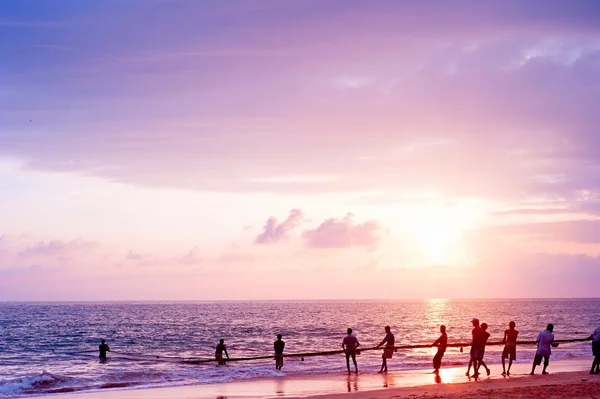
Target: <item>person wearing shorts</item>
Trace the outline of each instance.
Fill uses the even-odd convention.
[[[503,341],[501,342],[505,344],[502,354],[502,361],[503,371],[502,376],[506,375],[510,376],[510,369],[513,363],[516,359],[516,346],[517,338],[519,331],[515,330],[516,324],[513,320],[509,324],[509,329],[505,330],[504,335]],[[509,358],[508,370],[506,370],[505,365],[505,360]]]
[[[433,360],[434,372],[437,375],[441,366],[441,362],[447,348],[447,342],[448,338],[446,332],[446,326],[441,324],[440,329],[441,336],[433,343],[433,346],[438,348]]]
[[[534,359],[530,375],[533,375],[536,367],[541,364],[542,358],[544,361],[543,371],[542,374],[549,374],[546,370],[549,364],[549,358],[551,354],[551,346],[556,346],[559,344],[554,344],[553,324],[548,324],[546,330],[539,333],[536,342],[538,345]]]
[[[277,338],[277,340],[273,342],[275,343],[274,344],[275,357],[276,369],[280,371],[283,365],[283,351],[285,346],[285,342],[283,341],[282,340],[282,335],[278,333]]]
[[[472,340],[470,354],[470,358],[467,371],[465,375],[469,376],[471,367],[473,367],[475,374],[477,369],[478,369],[479,359],[483,358],[483,347],[482,343],[483,335],[483,331],[479,324],[479,319],[473,318],[471,322],[473,326],[472,335]]]
[[[377,345],[377,349],[385,344],[384,351],[382,357],[382,365],[379,373],[388,372],[387,365],[387,359],[391,359],[395,350],[395,339],[394,335],[391,331],[390,326],[385,326],[384,331],[385,329],[386,335],[382,341]]]
[[[486,370],[488,377],[490,374],[490,370],[487,366],[484,360],[483,360],[485,352],[485,346],[490,336],[490,333],[486,331],[488,327],[487,323],[482,323],[481,328],[482,332],[480,344],[481,351],[477,366],[475,370],[475,375],[479,375],[479,369],[482,365]]]
[[[357,365],[356,356],[357,349],[360,345],[357,338],[352,333],[352,329],[348,327],[347,332],[347,336],[343,340],[342,345],[346,358],[346,362],[348,374],[351,374],[350,369],[350,365],[349,363],[351,357],[355,368],[355,373],[358,374],[358,369]]]
[[[592,340],[592,350],[594,358],[590,372],[590,374],[600,374],[600,326],[594,332],[588,339]]]

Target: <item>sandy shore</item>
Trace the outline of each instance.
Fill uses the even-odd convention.
[[[565,372],[551,375],[512,379],[487,379],[474,383],[443,384],[360,392],[353,393],[335,394],[313,396],[314,399],[340,399],[344,398],[363,399],[392,399],[399,398],[422,399],[464,399],[476,397],[485,398],[505,398],[509,399],[542,398],[547,399],[560,398],[581,399],[600,398],[600,375],[592,376],[585,372]]]
[[[551,362],[549,369],[550,375],[540,375],[541,369],[537,369],[537,376],[528,376],[531,365],[524,362],[513,365],[510,378],[501,376],[501,365],[490,365],[493,374],[476,379],[465,377],[465,367],[442,369],[438,378],[428,370],[409,370],[379,374],[369,374],[349,375],[327,374],[273,378],[232,382],[228,383],[162,388],[119,390],[107,390],[92,392],[61,394],[52,396],[71,399],[222,399],[295,398],[335,399],[342,398],[366,399],[409,398],[465,398],[475,396],[501,398],[528,398],[532,397],[557,398],[600,398],[600,375],[588,375],[591,359],[586,357]]]

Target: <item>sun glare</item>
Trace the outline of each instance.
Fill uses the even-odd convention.
[[[446,263],[451,247],[459,241],[462,235],[462,230],[457,225],[445,224],[446,223],[424,223],[415,230],[415,235],[421,247],[426,253],[430,262],[439,263]]]
[[[425,262],[437,264],[447,264],[452,262],[456,255],[460,253],[460,246],[463,233],[467,228],[468,223],[472,220],[474,214],[466,207],[427,206],[423,207],[415,208],[408,219],[409,223],[408,227],[412,233],[420,250],[424,253]]]

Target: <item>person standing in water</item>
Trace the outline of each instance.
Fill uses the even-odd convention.
[[[544,360],[544,364],[542,374],[549,374],[546,370],[549,364],[549,358],[551,354],[551,346],[555,347],[559,344],[554,343],[553,324],[548,324],[546,330],[539,333],[536,342],[538,345],[532,368],[530,375],[533,375],[535,370],[536,366],[541,364],[542,357]]]
[[[357,365],[356,356],[357,349],[360,345],[358,340],[352,333],[352,329],[348,327],[347,332],[347,336],[343,340],[342,345],[346,358],[346,362],[348,374],[351,374],[349,361],[351,356],[355,369],[355,373],[358,374],[358,369]]]
[[[274,341],[275,361],[276,369],[280,371],[283,365],[283,352],[285,344],[285,343],[286,342],[282,341],[282,336],[283,335],[279,334],[277,335],[277,339],[278,340]]]
[[[226,363],[223,357],[223,352],[224,352],[228,360],[229,356],[226,347],[224,343],[224,339],[220,339],[220,341],[216,348],[215,357],[218,363],[218,365],[226,365]]]
[[[516,346],[517,338],[519,331],[515,330],[516,324],[514,321],[510,321],[509,325],[509,329],[505,330],[504,337],[502,341],[505,345],[502,354],[502,365],[503,369],[502,376],[506,375],[510,376],[510,369],[513,363],[516,359]],[[508,370],[506,370],[505,365],[505,359],[509,359]]]
[[[111,350],[110,349],[108,345],[106,344],[104,339],[101,339],[101,343],[99,346],[99,358],[102,360],[106,360],[107,358],[107,352]]]
[[[600,326],[594,332],[588,339],[592,340],[592,350],[594,358],[590,372],[590,374],[600,374]]]
[[[377,349],[385,344],[387,346],[384,348],[384,352],[382,356],[382,365],[379,373],[388,372],[387,363],[387,359],[391,359],[395,350],[395,338],[391,330],[390,326],[385,326],[386,335],[382,341],[377,345]]]
[[[448,340],[446,332],[446,326],[441,324],[440,329],[441,336],[432,344],[434,347],[437,346],[437,352],[433,359],[434,374],[438,374],[441,366],[441,362],[447,348],[447,340]]]

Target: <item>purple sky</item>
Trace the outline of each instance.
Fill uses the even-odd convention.
[[[596,1],[201,1],[54,1],[4,0],[0,10],[0,299],[245,299],[264,298],[598,296],[594,282],[600,281],[600,112],[600,4]],[[346,284],[329,286],[315,279],[336,279],[348,275]],[[287,276],[273,283],[276,270]]]

